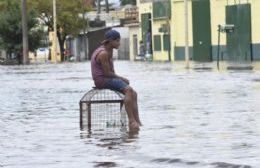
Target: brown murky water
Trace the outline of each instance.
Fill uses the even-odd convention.
[[[260,70],[246,71],[218,71],[214,69],[196,70],[192,69],[188,70],[184,69],[182,64],[116,61],[115,65],[117,72],[128,77],[132,85],[138,93],[140,113],[144,125],[138,135],[131,135],[126,132],[122,131],[111,134],[105,131],[95,131],[91,133],[79,130],[79,108],[78,103],[80,99],[93,85],[90,74],[90,62],[79,63],[18,66],[0,66],[0,98],[1,102],[0,111],[0,167],[26,168],[30,167],[37,168],[72,168],[90,167],[155,168],[161,167],[168,168],[241,168],[260,167]]]

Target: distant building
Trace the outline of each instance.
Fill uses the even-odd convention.
[[[139,29],[139,24],[140,23],[137,22],[133,23],[125,24],[124,26],[128,28],[129,34],[129,59],[132,61],[139,59],[139,58],[138,54],[140,53],[139,48],[139,43],[140,39],[138,39]]]
[[[7,57],[6,51],[5,50],[1,50],[0,48],[0,59],[6,59]]]
[[[73,38],[69,36],[66,41],[66,47],[70,52],[73,57],[75,57],[75,60],[80,61],[85,60],[89,60],[93,51],[100,43],[104,37],[104,33],[109,29],[115,29],[120,32],[121,36],[121,44],[118,50],[115,50],[114,54],[114,58],[119,59],[129,60],[129,28],[122,25],[138,21],[138,14],[136,6],[127,5],[127,6],[120,8],[110,10],[108,14],[103,10],[99,13],[96,11],[86,12],[85,16],[89,21],[89,25],[86,31],[84,37],[84,32],[82,31],[77,38]],[[86,43],[84,46],[84,40],[85,39]]]

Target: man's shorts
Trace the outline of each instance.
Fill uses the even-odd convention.
[[[123,93],[123,90],[129,85],[121,79],[119,78],[108,78],[110,79],[106,79],[105,83],[104,88],[118,91]]]

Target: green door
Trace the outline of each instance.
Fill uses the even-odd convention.
[[[228,57],[230,61],[240,62],[251,61],[251,8],[250,4],[238,4],[240,5],[236,5],[226,6],[226,24],[232,24],[236,27],[235,28],[233,33],[228,33],[227,36],[227,41],[226,41]]]
[[[212,60],[211,43],[211,33],[210,12],[210,1],[208,0],[198,0],[196,1],[192,1],[192,15],[193,35],[193,60],[196,61],[200,61],[205,62],[210,61]]]

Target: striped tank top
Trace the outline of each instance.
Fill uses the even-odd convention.
[[[103,88],[105,83],[108,78],[109,77],[105,77],[103,69],[101,65],[101,63],[96,60],[97,55],[102,51],[105,51],[105,47],[102,45],[96,49],[93,53],[91,57],[91,66],[92,78],[94,81],[96,87],[99,88]],[[112,72],[114,68],[113,61],[112,57],[109,61],[110,67],[110,69]]]

